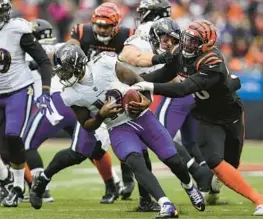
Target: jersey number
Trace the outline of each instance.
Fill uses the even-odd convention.
[[[199,92],[195,92],[193,95],[193,96],[198,98],[202,100],[205,100],[209,98],[210,96],[208,92],[204,90],[203,90]]]
[[[9,69],[11,64],[11,57],[10,53],[6,50],[2,48],[0,48],[0,73],[4,73],[8,72]]]
[[[122,98],[122,94],[119,90],[115,89],[111,89],[113,90],[108,90],[105,95],[107,99],[108,98],[114,98],[112,99],[116,100],[116,104],[121,104]],[[105,103],[100,100],[96,100],[92,105],[93,105],[98,109],[100,110],[103,106],[104,104]],[[119,115],[116,115],[110,118],[113,120],[116,119],[118,116]]]

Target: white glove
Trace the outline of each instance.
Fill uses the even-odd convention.
[[[139,82],[131,86],[131,88],[136,90],[139,91],[144,91],[146,90],[151,92],[152,94],[154,89],[154,84],[150,82],[142,81],[144,82]]]

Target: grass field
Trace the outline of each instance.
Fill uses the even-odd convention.
[[[92,219],[139,218],[137,219],[150,218],[154,218],[157,213],[140,213],[134,212],[138,202],[138,193],[136,189],[132,195],[132,200],[126,201],[118,200],[112,205],[105,205],[99,204],[100,199],[104,192],[104,185],[96,170],[93,166],[90,161],[85,161],[80,165],[69,168],[56,175],[50,185],[50,189],[55,200],[53,203],[45,203],[41,210],[34,210],[29,203],[22,203],[17,209],[12,209],[0,208],[0,219]],[[222,197],[228,201],[228,205],[214,206],[207,206],[206,212],[197,212],[191,205],[188,198],[179,184],[179,182],[157,159],[155,155],[151,155],[153,163],[154,171],[169,198],[175,203],[180,213],[180,218],[195,219],[217,219],[221,218],[228,219],[243,219],[256,218],[251,216],[255,208],[253,204],[228,189],[224,188],[222,192]],[[242,169],[250,169],[250,172],[243,172],[247,180],[259,191],[263,193],[263,147],[260,142],[246,142],[242,158]],[[65,140],[51,140],[46,142],[40,150],[46,164],[50,161],[55,153],[61,148],[69,146],[69,141]],[[119,173],[119,167],[117,159],[113,155],[115,165]],[[258,171],[252,171],[256,169],[257,167]]]

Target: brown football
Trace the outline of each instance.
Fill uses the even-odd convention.
[[[134,89],[130,89],[130,91],[129,89],[123,97],[122,100],[122,106],[126,113],[127,113],[131,116],[133,117],[137,115],[133,115],[130,111],[129,113],[128,107],[128,104],[132,101],[137,102],[141,102],[141,97],[139,93],[135,90]]]

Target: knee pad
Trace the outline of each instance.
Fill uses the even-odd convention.
[[[10,158],[10,162],[14,164],[19,165],[25,162],[26,159],[24,145],[22,138],[21,138],[18,136],[17,136],[10,135],[6,136],[7,145],[9,153]]]
[[[99,160],[100,160],[105,153],[105,149],[104,151],[101,146],[102,146],[101,141],[97,141],[96,145],[90,157],[91,161],[92,159]]]
[[[223,160],[223,158],[218,154],[211,154],[206,161],[206,162],[210,169],[213,169],[220,164]]]
[[[68,156],[71,161],[73,161],[70,163],[75,164],[79,164],[83,162],[83,161],[87,159],[87,157],[82,155],[82,154],[77,152],[70,149],[69,152]]]

